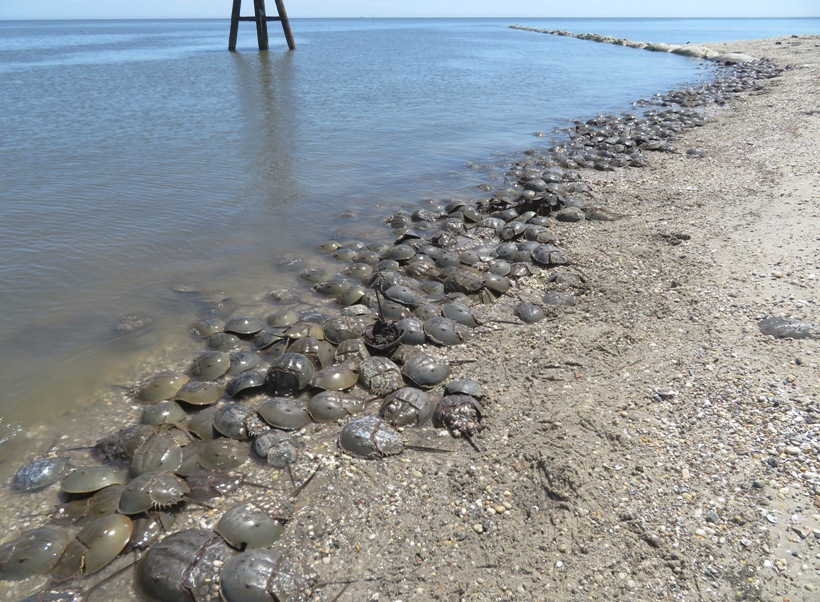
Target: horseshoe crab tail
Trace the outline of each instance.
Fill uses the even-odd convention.
[[[482,451],[475,442],[470,435],[466,434],[467,433],[462,433],[462,437],[478,452]]]
[[[435,453],[452,453],[452,450],[430,447],[426,446],[410,445],[404,445],[405,449],[408,449],[416,451]]]

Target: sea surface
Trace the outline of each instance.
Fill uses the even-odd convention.
[[[225,20],[0,22],[0,437],[55,422],[116,387],[130,385],[152,370],[189,361],[194,351],[187,327],[217,300],[240,313],[264,312],[271,290],[299,287],[297,271],[324,259],[317,246],[326,239],[390,239],[380,220],[398,208],[411,208],[425,199],[475,198],[493,170],[525,149],[550,142],[533,134],[568,127],[574,119],[630,110],[633,102],[709,76],[709,67],[694,59],[508,29],[510,24],[604,34],[646,41],[692,43],[820,32],[819,20],[691,20],[409,19],[291,20],[298,49],[288,52],[278,23],[270,23],[271,51],[258,53],[253,25],[241,22],[238,52],[226,51],[229,21]],[[119,324],[146,325],[129,334]]]

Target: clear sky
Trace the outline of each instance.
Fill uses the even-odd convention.
[[[684,0],[673,2],[666,0],[585,0],[574,2],[549,2],[544,0],[284,0],[290,18],[313,17],[815,17],[820,16],[820,0]],[[233,0],[0,0],[0,19],[175,18],[229,18]],[[253,14],[253,0],[244,0],[242,15]],[[268,14],[275,14],[275,0],[266,0]]]

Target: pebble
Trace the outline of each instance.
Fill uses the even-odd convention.
[[[479,534],[485,533],[484,532],[484,528],[482,524],[478,523],[477,523],[472,526],[472,527],[475,532]]]

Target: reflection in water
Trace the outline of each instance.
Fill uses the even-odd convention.
[[[264,51],[259,53],[235,54],[238,89],[237,93],[241,108],[243,153],[252,162],[248,194],[260,199],[259,208],[279,216],[282,208],[293,204],[300,195],[297,182],[293,175],[296,116],[296,104],[293,98],[291,53],[272,54]]]

